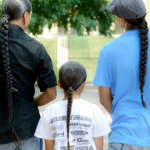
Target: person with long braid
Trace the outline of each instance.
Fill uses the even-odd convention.
[[[34,133],[38,122],[40,118],[38,107],[47,103],[56,98],[56,87],[57,83],[53,69],[52,62],[43,45],[26,34],[25,32],[30,22],[32,13],[32,6],[30,0],[5,0],[2,7],[2,17],[0,21],[0,86],[0,150],[37,150],[42,149],[42,140],[34,137]],[[38,80],[38,84],[42,93],[42,94],[34,98],[35,89],[34,88],[34,83]]]
[[[59,74],[58,86],[63,90],[64,94],[64,98],[56,103],[49,106],[44,112],[40,120],[35,133],[35,136],[45,139],[46,150],[78,150],[82,149],[89,150],[103,150],[103,136],[111,131],[109,126],[105,119],[103,114],[99,107],[93,104],[83,100],[80,97],[84,89],[86,82],[86,78],[87,76],[85,68],[79,63],[74,61],[69,61],[64,64],[60,67]]]
[[[110,126],[111,128],[111,132],[109,135],[109,150],[139,150],[150,150],[150,101],[149,97],[150,91],[150,48],[149,44],[150,34],[146,20],[146,8],[143,0],[111,0],[107,6],[107,11],[111,14],[116,16],[116,20],[125,31],[125,33],[111,42],[107,44],[102,48],[100,52],[96,71],[93,83],[98,86],[100,101],[107,111],[111,114],[112,122]]]

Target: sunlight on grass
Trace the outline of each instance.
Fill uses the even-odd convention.
[[[73,35],[69,35],[69,60],[77,61],[84,65],[85,69],[86,68],[88,76],[87,81],[87,82],[91,83],[93,79],[95,72],[96,67],[97,65],[97,61],[100,49],[106,44],[114,39],[115,38],[110,37],[100,36],[83,36]],[[51,58],[53,62],[54,71],[57,77],[58,77],[57,58],[57,45],[58,37],[53,37],[55,38],[39,38],[35,39],[37,40],[43,44]]]

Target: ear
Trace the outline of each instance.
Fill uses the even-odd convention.
[[[25,12],[23,16],[23,17],[24,23],[23,21],[24,25],[28,25],[29,24],[31,19],[32,11],[29,13],[30,12]]]
[[[25,12],[23,16],[23,23],[24,25],[28,24],[28,17],[29,13],[27,12]]]
[[[120,18],[121,25],[124,30],[126,27],[126,20],[122,18]]]
[[[57,84],[59,87],[59,88],[63,89],[61,85],[59,80],[58,79]]]

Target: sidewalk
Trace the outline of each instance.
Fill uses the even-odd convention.
[[[99,102],[98,92],[97,87],[90,84],[87,84],[83,93],[81,97],[83,99],[95,104],[100,107],[100,108],[103,112],[105,116],[107,121],[110,125],[111,122],[111,119],[109,114],[107,112],[101,105]],[[55,100],[48,104],[44,106],[39,107],[40,113],[41,115],[42,113],[48,105],[50,105],[54,103],[63,98],[63,91],[58,88],[57,89],[57,96],[56,100]],[[107,150],[108,144],[108,136],[106,136],[108,135],[104,136],[104,149],[102,150]],[[39,91],[36,87],[36,91],[35,93],[36,95],[39,94]],[[45,149],[46,148],[42,149],[45,150]]]

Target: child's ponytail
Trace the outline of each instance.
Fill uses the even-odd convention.
[[[69,129],[70,125],[70,119],[72,106],[73,98],[73,90],[71,86],[70,86],[67,91],[68,102],[67,107],[67,122],[66,120],[67,124],[67,139],[69,140],[69,131],[70,127]],[[68,148],[69,146],[69,142],[68,143]]]
[[[82,84],[86,79],[87,75],[85,68],[79,63],[74,61],[70,61],[68,62],[67,62],[60,67],[59,74],[59,79],[61,87],[63,88],[65,93],[66,93],[68,98],[67,111],[67,117],[66,121],[67,125],[66,124],[67,130],[68,147],[69,150],[69,139],[70,123],[70,119],[72,106],[73,98],[73,91],[76,91]]]

